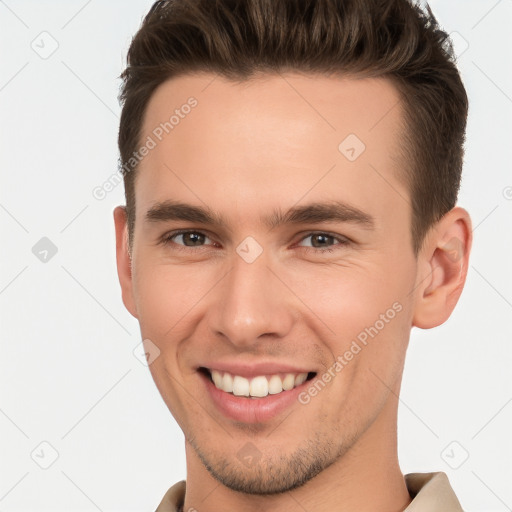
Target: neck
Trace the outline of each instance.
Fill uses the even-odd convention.
[[[398,463],[396,431],[396,404],[388,403],[374,422],[351,449],[330,466],[299,488],[280,494],[260,496],[246,494],[234,491],[221,484],[211,476],[188,443],[186,444],[187,466],[187,481],[184,511],[197,509],[203,512],[219,512],[227,510],[243,510],[249,512],[264,510],[268,512],[302,512],[307,509],[317,512],[347,512],[355,510],[359,512],[402,512],[410,503],[411,499]]]

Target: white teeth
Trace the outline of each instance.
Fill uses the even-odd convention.
[[[237,396],[249,396],[250,388],[249,382],[246,378],[239,376],[234,376],[233,381],[233,394]]]
[[[227,392],[232,392],[233,390],[233,378],[230,373],[225,373],[223,377],[221,386],[217,386],[218,388],[223,390]]]
[[[275,394],[279,393],[283,390],[282,383],[282,379],[277,375],[273,375],[270,379],[268,383],[268,388],[269,394]]]
[[[301,385],[307,378],[307,373],[299,373],[295,378],[295,386]]]
[[[216,370],[212,370],[211,374],[212,376],[213,381],[216,387],[220,388],[221,387],[222,387],[223,378],[220,372]]]
[[[283,388],[284,390],[288,390],[293,389],[295,382],[295,375],[293,374],[287,374],[284,380],[283,381]]]
[[[260,376],[252,379],[250,383],[250,395],[257,397],[264,397],[268,395],[269,389],[269,384],[265,376]]]
[[[268,380],[266,376],[259,376],[255,377],[250,380],[240,376],[234,376],[226,372],[223,374],[217,370],[211,370],[211,374],[214,384],[217,388],[229,393],[231,392],[237,396],[265,397],[269,394],[277,394],[283,391],[287,391],[304,383],[307,378],[308,373],[299,373],[297,374],[289,373],[285,375],[284,379],[279,375],[272,375]]]

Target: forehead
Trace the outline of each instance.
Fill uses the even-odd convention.
[[[311,200],[322,197],[345,200],[354,204],[378,200],[374,207],[389,208],[409,195],[405,187],[398,179],[402,113],[398,90],[386,79],[361,79],[292,73],[268,75],[262,74],[251,80],[238,82],[213,74],[182,75],[164,82],[153,94],[148,104],[143,122],[141,142],[152,140],[152,148],[140,163],[136,189],[136,206],[146,209],[154,202],[167,200],[175,194],[190,202],[207,202],[209,207],[220,210],[226,206],[226,198],[254,208],[286,203],[294,204],[307,194]]]

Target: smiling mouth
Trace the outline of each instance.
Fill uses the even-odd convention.
[[[209,379],[217,389],[231,394],[235,396],[253,398],[263,398],[269,395],[276,395],[293,389],[314,378],[317,372],[299,373],[284,373],[268,375],[261,375],[249,379],[242,376],[236,375],[223,371],[202,367],[198,370]]]

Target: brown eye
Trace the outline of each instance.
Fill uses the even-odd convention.
[[[342,237],[338,237],[327,233],[310,233],[301,240],[299,246],[310,248],[318,249],[322,249],[324,248],[328,249],[333,246],[340,245],[345,245],[349,241]],[[307,240],[310,239],[310,243],[302,243]]]
[[[204,234],[195,232],[187,232],[189,233],[184,233],[178,236],[178,238],[181,237],[183,241],[183,244],[187,246],[193,246],[202,245],[207,237]]]
[[[204,243],[207,241],[211,242],[210,238],[201,232],[195,231],[182,231],[166,234],[163,239],[163,243],[166,244],[173,243],[180,246],[189,247],[200,247],[208,244]]]
[[[320,234],[316,234],[311,236],[312,244],[313,247],[322,247],[329,246],[333,243],[334,239],[333,237],[329,235]]]

